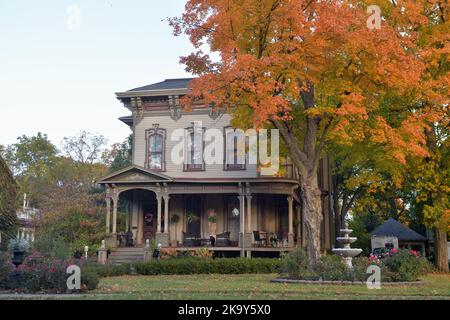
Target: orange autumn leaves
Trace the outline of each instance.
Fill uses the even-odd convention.
[[[417,101],[430,101],[434,105],[445,102],[448,97],[448,72],[441,73],[442,56],[448,54],[448,45],[445,41],[448,24],[433,24],[434,15],[448,14],[447,6],[440,14],[439,1],[418,1],[402,0],[393,2],[385,0],[363,1],[260,0],[189,0],[182,18],[170,20],[176,34],[186,33],[197,51],[182,59],[188,70],[200,77],[192,83],[192,94],[182,100],[188,106],[201,98],[205,103],[234,109],[249,108],[254,126],[259,127],[273,119],[291,121],[301,128],[309,117],[321,120],[321,131],[327,126],[327,142],[347,144],[365,140],[383,145],[392,158],[403,163],[409,155],[426,156],[424,132],[430,119],[437,119],[441,111],[434,107],[423,108]],[[369,4],[379,5],[384,18],[380,30],[369,30],[366,25],[367,16],[366,9]],[[306,83],[313,83],[315,92],[315,107],[306,109],[300,102],[299,92],[306,89]],[[394,95],[406,98],[392,103],[393,107],[384,107]],[[204,53],[206,46],[214,53],[215,59]]]

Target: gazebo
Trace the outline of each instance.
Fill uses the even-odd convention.
[[[397,238],[399,248],[407,248],[419,251],[423,254],[425,254],[425,245],[428,239],[420,234],[412,230],[403,224],[392,218],[385,222],[373,231],[371,233],[372,239],[377,238],[379,239],[377,240]]]

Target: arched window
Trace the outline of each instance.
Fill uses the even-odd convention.
[[[151,170],[160,171],[165,171],[165,145],[164,147],[165,141],[165,130],[156,128],[154,129],[147,130],[147,158],[146,167]]]

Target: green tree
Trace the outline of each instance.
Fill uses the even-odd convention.
[[[423,159],[416,159],[412,162],[408,176],[408,183],[406,186],[412,195],[411,200],[412,206],[422,218],[425,225],[429,228],[433,230],[434,240],[434,258],[436,268],[441,271],[448,272],[449,268],[448,263],[448,254],[447,243],[450,230],[450,152],[449,115],[444,115],[441,120],[433,123],[430,130],[427,133],[427,144],[431,152],[429,156]]]
[[[15,233],[15,228],[17,221],[15,210],[15,204],[17,193],[18,187],[6,163],[0,155],[0,231],[2,234],[2,243],[5,243],[7,238],[12,238]]]
[[[107,174],[107,167],[100,163],[80,163],[68,157],[60,157],[49,171],[45,182],[42,186],[40,191],[42,195],[41,209],[43,214],[37,225],[37,248],[51,254],[72,254],[77,250],[82,249],[85,245],[96,246],[100,243],[104,235],[104,212],[103,207],[104,197],[104,190],[98,187],[94,181]]]
[[[37,223],[36,248],[44,253],[61,256],[65,256],[85,245],[98,245],[103,237],[104,227],[104,213],[103,209],[104,199],[104,190],[94,182],[107,173],[107,167],[98,160],[104,139],[84,132],[78,137],[65,138],[65,149],[68,156],[60,156],[58,150],[48,139],[46,135],[40,134],[34,137],[21,137],[17,143],[6,148],[4,152],[15,169],[17,179],[22,191],[28,193],[31,200],[31,205],[40,209],[41,217]]]
[[[117,143],[112,145],[110,149],[105,151],[102,156],[103,163],[109,167],[109,172],[111,173],[120,170],[129,166],[132,164],[133,135],[130,135],[126,140],[121,143]]]
[[[50,169],[54,164],[57,159],[58,151],[56,146],[51,143],[46,134],[39,133],[31,137],[24,135],[18,138],[16,143],[5,148],[3,153],[6,161],[10,167],[20,187],[20,193],[27,193],[31,205],[38,207],[40,200],[40,188],[45,183],[45,179]]]
[[[100,160],[101,156],[104,151],[106,144],[106,139],[101,135],[96,135],[86,131],[81,131],[77,136],[67,137],[63,138],[63,145],[62,147],[63,151],[67,156],[80,163],[87,163],[91,164]]]

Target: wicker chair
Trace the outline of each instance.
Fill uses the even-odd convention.
[[[216,247],[226,247],[231,245],[230,238],[230,232],[225,232],[221,234],[218,234],[216,237]]]
[[[183,232],[183,246],[188,247],[199,247],[201,244],[201,240],[195,236],[194,235]]]

